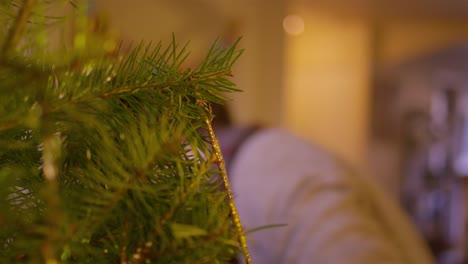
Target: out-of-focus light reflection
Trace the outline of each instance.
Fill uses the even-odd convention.
[[[283,20],[283,27],[286,33],[292,35],[299,35],[304,32],[304,21],[302,17],[298,15],[287,15]]]

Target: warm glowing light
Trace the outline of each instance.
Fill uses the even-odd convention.
[[[283,27],[286,33],[290,34],[291,35],[299,35],[304,32],[304,21],[302,17],[298,15],[287,15],[283,20]]]

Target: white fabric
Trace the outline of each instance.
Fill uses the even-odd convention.
[[[232,163],[230,173],[231,183],[237,207],[243,224],[246,230],[272,224],[287,224],[287,227],[278,227],[261,230],[247,235],[255,241],[249,241],[249,248],[254,264],[303,264],[307,263],[336,264],[396,263],[427,264],[434,262],[423,242],[403,213],[385,193],[372,181],[346,169],[334,159],[316,146],[308,144],[285,131],[278,129],[270,129],[258,132],[252,136],[243,144]]]

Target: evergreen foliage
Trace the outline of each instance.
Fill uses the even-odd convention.
[[[179,47],[175,40],[168,45],[138,45],[125,54],[111,53],[101,37],[90,34],[82,6],[73,4],[75,11],[73,45],[52,45],[51,27],[66,27],[61,18],[46,15],[48,8],[58,2],[42,0],[9,1],[1,0],[0,5],[0,18],[3,25],[0,34],[2,47],[0,60],[0,263],[225,263],[237,253],[239,235],[231,220],[227,197],[217,178],[216,158],[210,145],[197,131],[205,126],[205,118],[210,118],[209,102],[224,103],[223,93],[235,91],[235,85],[229,80],[232,65],[241,53],[236,47],[226,49],[213,45],[203,62],[194,69],[181,70],[181,66],[188,53],[186,47]]]

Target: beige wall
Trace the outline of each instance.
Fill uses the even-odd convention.
[[[429,54],[433,51],[449,47],[452,45],[468,40],[468,20],[451,20],[448,18],[435,18],[431,19],[425,18],[415,18],[413,19],[394,19],[386,22],[381,26],[382,36],[380,51],[381,63],[388,64],[397,64],[409,59]]]
[[[335,153],[345,158],[362,169],[366,163],[366,143],[368,136],[369,110],[370,54],[369,43],[370,33],[367,25],[364,20],[354,19],[342,20],[335,16],[311,11],[300,13],[305,22],[305,32],[297,37],[289,37],[287,43],[287,54],[285,90],[285,115],[283,121],[285,126],[311,141],[318,142]]]

